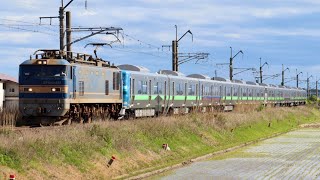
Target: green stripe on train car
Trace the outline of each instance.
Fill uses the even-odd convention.
[[[149,96],[147,95],[135,95],[134,101],[135,100],[149,100]]]
[[[185,96],[174,96],[174,100],[185,100]]]
[[[196,100],[197,98],[197,96],[187,96],[187,100]]]

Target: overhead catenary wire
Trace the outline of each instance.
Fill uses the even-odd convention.
[[[44,34],[52,36],[56,36],[60,33],[58,33],[58,29],[52,28],[50,27],[54,26],[58,26],[60,25],[48,24],[41,24],[37,23],[18,20],[9,19],[5,18],[0,18],[0,22],[2,21],[11,22],[15,22],[13,23],[0,23],[0,27],[1,26],[2,26],[6,28],[29,32],[36,33]],[[129,41],[136,41],[139,46],[134,47],[131,45],[124,45],[123,48],[115,46],[112,50],[117,51],[132,53],[136,53],[141,54],[157,57],[167,58],[167,56],[171,55],[167,52],[163,51],[160,51],[161,47],[144,41],[125,33],[122,34],[127,38],[124,40]],[[138,50],[140,46],[145,46],[141,48],[146,51],[140,51]],[[72,39],[75,39],[82,36],[73,36]],[[151,49],[155,51],[156,52],[146,52],[150,50]],[[93,41],[86,40],[86,42],[90,42],[92,43]],[[46,32],[49,31],[51,32]],[[144,48],[147,47],[149,48]]]

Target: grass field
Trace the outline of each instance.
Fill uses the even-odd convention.
[[[0,130],[0,180],[2,174],[15,173],[21,179],[109,179],[118,177],[124,178],[182,162],[186,160],[251,141],[277,133],[291,130],[301,124],[320,121],[320,114],[319,110],[309,106],[282,108],[260,108],[251,109],[244,107],[239,107],[234,112],[224,113],[191,114],[183,116],[165,117],[150,119],[140,119],[129,121],[111,121],[82,125],[74,125],[55,129],[48,131],[41,130],[23,131]],[[113,154],[117,158],[109,169],[107,163]],[[163,143],[168,143],[172,151],[165,151],[161,148]]]

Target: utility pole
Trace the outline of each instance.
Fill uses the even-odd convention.
[[[107,27],[89,28],[81,28],[83,27],[77,28],[72,28],[71,25],[71,12],[66,12],[66,18],[67,16],[66,25],[66,29],[65,31],[64,23],[64,17],[65,9],[75,0],[70,0],[64,7],[64,0],[61,0],[61,7],[59,7],[59,16],[44,17],[40,17],[40,25],[42,19],[50,19],[50,25],[52,20],[52,19],[57,18],[59,19],[59,26],[60,36],[59,34],[60,40],[60,55],[63,56],[65,55],[65,47],[67,47],[67,55],[66,59],[69,60],[72,58],[72,52],[71,54],[72,48],[72,44],[83,40],[95,35],[100,34],[113,35],[120,43],[120,41],[118,37],[120,31],[124,29],[116,27],[111,27],[105,28]],[[86,36],[85,36],[73,41],[71,41],[71,33],[74,32],[83,32],[86,31],[92,33]],[[66,45],[65,42],[65,33],[66,32],[67,36],[66,37]]]
[[[179,46],[178,44],[181,39],[187,34],[191,34],[192,38],[192,42],[193,40],[193,35],[191,31],[189,30],[181,37],[180,37],[179,41],[178,38],[177,25],[175,25],[176,33],[176,38],[173,42],[172,40],[172,60],[173,64],[172,69],[174,71],[178,71],[178,46]]]
[[[239,53],[243,54],[243,52],[244,51],[240,50],[233,56],[232,55],[232,47],[230,47],[231,52],[230,61],[230,65],[229,63],[230,72],[229,70],[230,73],[229,75],[231,82],[233,78],[233,60]]]
[[[260,83],[264,82],[263,81],[262,77],[263,79],[262,71],[263,73],[262,69],[264,65],[268,65],[267,61],[266,63],[265,61],[263,65],[261,65],[261,56],[260,59]]]
[[[172,71],[178,71],[178,45],[176,40],[172,41]]]
[[[302,72],[298,73],[297,72],[297,68],[296,71],[296,75],[297,73],[296,78],[296,86],[298,89],[299,85],[299,74],[304,74]]]
[[[308,72],[307,74],[307,97],[311,96],[310,95],[309,83],[309,79],[313,76],[312,75],[308,77]]]
[[[208,58],[209,53],[180,53],[178,52],[179,42],[185,35],[189,33],[192,37],[192,42],[193,40],[193,35],[191,31],[190,30],[186,31],[178,40],[178,34],[177,25],[175,25],[176,32],[176,36],[175,40],[172,41],[172,46],[171,44],[172,50],[172,71],[179,71],[179,65],[188,62],[192,60],[197,59],[197,61]],[[161,47],[170,47],[170,45],[164,45]],[[179,58],[185,58],[183,59],[179,60],[181,59]]]
[[[316,80],[316,97],[318,101],[318,82],[320,79],[318,80]]]
[[[284,86],[285,85],[284,78],[285,80],[284,73],[287,69],[288,70],[290,71],[289,68],[284,69],[284,65],[282,63],[282,79],[281,86]]]
[[[72,58],[72,51],[71,44],[70,44],[72,40],[71,33],[71,13],[72,12],[68,11],[66,13],[66,38],[67,54],[67,58]]]
[[[64,12],[65,12],[64,10],[75,0],[70,0],[64,7],[64,2],[65,1],[61,0],[61,7],[59,7],[59,16],[44,17],[40,17],[40,23],[41,25],[41,20],[44,19],[50,19],[50,25],[53,18],[58,18],[59,20],[59,28],[60,36],[59,34],[60,38],[59,37],[60,41],[60,53],[62,56],[65,47],[64,40],[65,35],[64,20]]]

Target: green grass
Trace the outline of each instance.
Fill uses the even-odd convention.
[[[176,117],[167,117],[129,121],[122,121],[85,125],[72,126],[61,130],[43,131],[29,131],[22,134],[11,132],[0,133],[0,146],[0,165],[16,170],[22,176],[29,176],[27,169],[32,169],[45,179],[65,173],[69,173],[70,167],[73,171],[71,175],[89,178],[109,179],[118,176],[126,177],[183,162],[193,158],[262,138],[281,132],[286,132],[304,123],[316,122],[320,120],[320,111],[311,107],[300,107],[296,108],[262,108],[252,111],[212,114],[193,114]],[[111,168],[106,167],[107,160],[114,154],[117,158]],[[165,151],[161,148],[163,143],[169,144],[171,151]],[[54,170],[44,167],[43,164],[48,164],[52,167],[56,167],[58,172],[54,174]],[[60,173],[61,167],[65,167],[65,171]],[[22,141],[16,140],[23,137]]]

